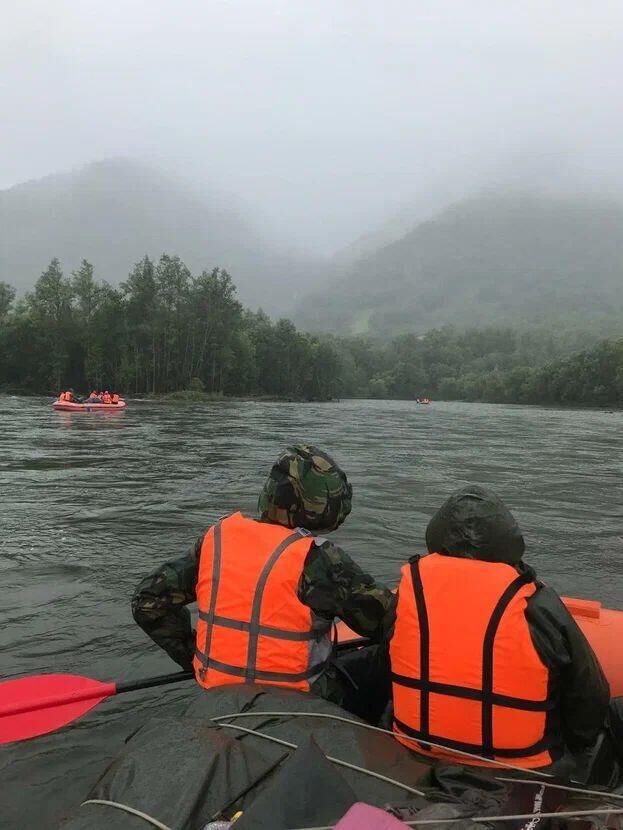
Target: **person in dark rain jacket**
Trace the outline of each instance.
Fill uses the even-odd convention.
[[[537,578],[534,570],[523,561],[524,539],[514,518],[498,496],[473,484],[453,493],[432,518],[426,530],[427,555],[414,557],[403,567],[398,593],[385,621],[385,640],[389,645],[393,702],[393,728],[397,739],[419,753],[448,762],[495,766],[495,760],[526,768],[544,768],[591,748],[604,726],[609,702],[609,687],[594,652],[557,593]]]

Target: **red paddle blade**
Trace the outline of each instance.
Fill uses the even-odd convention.
[[[31,738],[51,732],[68,724],[86,713],[107,697],[116,694],[116,683],[106,683],[84,677],[67,674],[48,674],[9,680],[0,683],[0,744]]]

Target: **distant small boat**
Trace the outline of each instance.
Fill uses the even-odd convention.
[[[127,406],[126,402],[121,398],[118,403],[114,404],[92,403],[79,403],[56,400],[52,405],[54,409],[58,411],[79,412],[85,412],[89,413],[94,412],[116,412],[123,411]]]
[[[431,402],[429,398],[425,398],[419,399],[421,398],[416,398],[415,400],[416,404],[427,405],[429,405]]]

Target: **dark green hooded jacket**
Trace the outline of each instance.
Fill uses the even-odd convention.
[[[550,673],[551,691],[558,704],[549,715],[548,730],[558,739],[559,749],[565,748],[574,755],[591,746],[604,726],[609,702],[609,686],[592,648],[556,592],[538,580],[533,569],[522,561],[525,546],[522,534],[513,516],[500,499],[492,493],[478,486],[467,486],[453,494],[430,520],[426,533],[427,551],[451,557],[466,557],[488,562],[502,562],[513,566],[521,573],[530,573],[537,585],[537,591],[528,599],[525,613],[534,647]],[[386,618],[384,639],[388,643],[393,633],[396,604],[394,603]]]

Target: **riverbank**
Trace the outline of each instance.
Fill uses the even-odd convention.
[[[393,397],[347,396],[332,398],[317,399],[291,396],[283,397],[272,395],[227,395],[223,393],[202,392],[195,390],[178,390],[173,392],[153,393],[149,392],[128,394],[120,394],[128,403],[137,402],[185,404],[186,403],[295,403],[299,404],[322,403],[337,403],[343,401],[375,401],[416,403],[416,398]],[[431,404],[446,403],[463,403],[475,405],[493,404],[503,406],[531,407],[547,409],[604,411],[612,414],[623,411],[623,398],[614,402],[554,401],[550,399],[538,400],[516,400],[472,399],[465,397],[447,397],[432,399]],[[53,391],[36,392],[14,388],[0,388],[0,395],[28,398],[38,398],[45,397],[53,400],[57,397]]]
[[[277,402],[290,403],[336,403],[340,398],[317,398],[268,395],[227,395],[223,393],[205,392],[194,390],[177,390],[177,391],[158,393],[145,392],[127,393],[120,393],[122,398],[128,402],[137,401],[182,403],[187,402],[262,402],[273,403]],[[14,387],[0,387],[0,395],[30,398],[48,397],[51,401],[58,397],[56,393],[48,390],[42,391],[25,390]]]
[[[174,392],[150,394],[144,396],[147,400],[178,402],[215,402],[219,401],[242,402],[248,401],[255,402],[276,402],[299,403],[315,403],[336,402],[338,398],[328,398],[318,399],[306,397],[263,395],[226,395],[222,393],[203,392],[194,390],[179,390]]]

